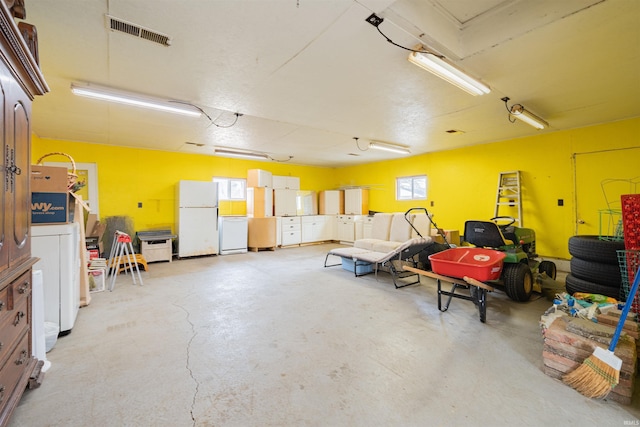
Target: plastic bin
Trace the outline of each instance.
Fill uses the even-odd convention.
[[[429,256],[433,272],[443,275],[457,278],[470,277],[480,281],[488,281],[497,280],[500,276],[503,265],[503,260],[507,255],[503,252],[489,249],[470,247],[460,247],[446,250]]]
[[[362,275],[374,272],[373,271],[373,264],[369,263],[364,263],[360,262],[356,265],[353,259],[342,257],[342,268],[351,272],[353,272],[358,275]]]
[[[45,336],[45,352],[49,352],[55,345],[59,332],[59,327],[57,324],[50,322],[44,322]]]

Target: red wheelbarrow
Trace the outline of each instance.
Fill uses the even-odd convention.
[[[483,282],[499,280],[502,270],[505,253],[496,250],[472,247],[458,247],[439,252],[428,256],[431,263],[432,271],[421,270],[413,267],[405,266],[404,269],[418,274],[436,279],[438,295],[438,309],[442,312],[447,311],[453,298],[471,301],[478,307],[480,320],[483,324],[486,320],[486,292],[492,292],[495,288]],[[442,290],[442,282],[452,283],[451,291]],[[455,292],[462,289],[469,290],[469,295]],[[446,304],[442,305],[442,295],[448,297]]]

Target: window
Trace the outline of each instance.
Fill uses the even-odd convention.
[[[426,175],[419,175],[421,176],[403,177],[396,178],[396,200],[427,200],[427,179]]]
[[[214,182],[218,183],[218,199],[223,200],[244,201],[246,198],[246,180],[237,178],[222,178],[214,177],[213,180]]]

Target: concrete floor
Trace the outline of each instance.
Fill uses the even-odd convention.
[[[319,245],[275,251],[199,258],[149,264],[149,271],[143,273],[144,287],[133,286],[129,276],[119,276],[113,292],[94,293],[90,306],[81,309],[71,335],[60,337],[47,357],[52,363],[40,388],[26,392],[9,426],[359,426],[544,425],[639,425],[640,403],[637,392],[632,406],[585,398],[572,389],[542,373],[542,338],[537,320],[551,302],[537,295],[524,305],[510,301],[502,291],[489,294],[486,325],[479,321],[474,304],[455,299],[446,313],[438,312],[435,283],[423,277],[422,284],[396,290],[386,272],[357,278],[340,267],[323,268],[325,252],[338,245]]]

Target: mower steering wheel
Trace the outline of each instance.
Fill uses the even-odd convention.
[[[505,224],[499,225],[500,228],[505,228],[510,226],[516,222],[516,218],[509,216],[499,216],[489,219],[492,221],[496,222],[500,220],[508,222]]]

